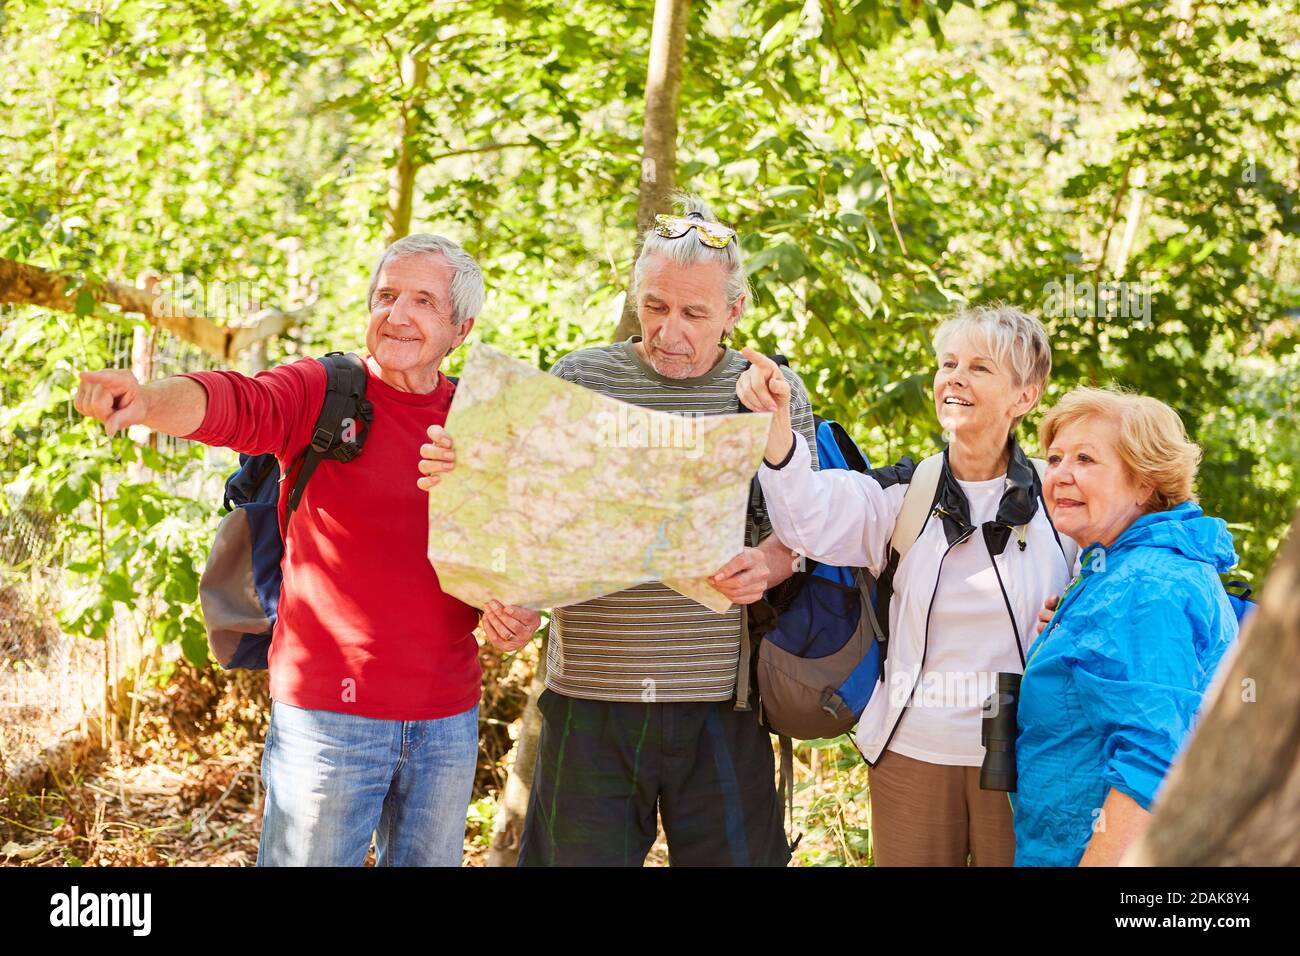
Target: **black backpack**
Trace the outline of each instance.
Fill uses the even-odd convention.
[[[223,501],[227,513],[220,521],[199,587],[200,601],[211,654],[225,669],[265,669],[281,591],[284,545],[277,517],[281,474],[278,460],[273,453],[252,456],[240,454],[240,467],[226,480]],[[289,469],[296,474],[287,504],[286,528],[314,471],[323,459],[350,462],[361,454],[373,417],[373,405],[365,399],[367,375],[363,361],[353,353],[331,352],[320,359],[328,374],[325,398],[309,445]]]

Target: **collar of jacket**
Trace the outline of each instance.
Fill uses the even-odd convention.
[[[1007,473],[1008,483],[1001,499],[995,519],[982,527],[992,554],[1001,554],[1007,545],[1012,528],[1028,524],[1036,512],[1041,491],[1037,471],[1025,455],[1012,435],[1008,439],[1010,455]],[[940,514],[949,547],[966,532],[970,525],[969,503],[964,492],[952,473],[949,461],[949,449],[945,447],[943,455],[943,466],[935,504],[941,509]]]

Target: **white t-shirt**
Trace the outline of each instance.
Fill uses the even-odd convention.
[[[985,752],[980,738],[982,701],[995,690],[997,672],[1022,672],[1015,634],[989,553],[978,526],[994,519],[1006,486],[1005,476],[983,481],[957,481],[967,498],[976,532],[949,552],[943,564],[933,605],[922,674],[887,749],[921,761],[943,765],[980,766]]]

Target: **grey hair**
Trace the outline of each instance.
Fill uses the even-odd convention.
[[[485,300],[485,286],[481,270],[475,259],[454,241],[435,234],[411,234],[392,243],[381,255],[375,265],[369,285],[366,304],[370,307],[382,268],[389,259],[405,258],[422,254],[440,255],[453,269],[454,273],[450,288],[453,321],[457,326],[479,315]]]
[[[698,241],[692,233],[673,239],[661,237],[651,229],[645,233],[640,253],[635,263],[631,293],[634,297],[642,282],[645,264],[650,256],[662,256],[680,265],[692,265],[703,262],[715,261],[724,264],[727,306],[732,307],[743,295],[746,305],[752,299],[739,234],[722,249],[711,248]],[[675,205],[681,208],[681,216],[699,215],[705,222],[721,225],[707,203],[699,196],[676,190],[671,196]]]
[[[1034,404],[1040,402],[1052,369],[1051,347],[1046,330],[1038,319],[1012,306],[1000,303],[994,305],[964,308],[942,323],[935,332],[933,343],[935,355],[941,355],[952,338],[960,332],[977,332],[983,336],[998,363],[1010,368],[1017,388],[1030,384],[1037,386],[1038,396]]]

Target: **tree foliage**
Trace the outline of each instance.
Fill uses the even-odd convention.
[[[1173,403],[1206,451],[1199,488],[1205,508],[1232,521],[1247,576],[1262,577],[1295,502],[1297,228],[1300,18],[1283,4],[1064,0],[1041,4],[800,0],[700,0],[692,4],[681,94],[678,179],[741,229],[755,291],[740,337],[790,356],[825,415],[846,422],[876,463],[934,450],[940,440],[929,399],[930,332],[957,303],[1008,300],[1042,315],[1054,337],[1055,369],[1047,404],[1077,382],[1117,382]],[[457,3],[247,0],[176,5],[107,0],[92,11],[62,0],[19,0],[1,7],[0,255],[86,277],[131,281],[144,270],[254,288],[253,303],[287,309],[315,301],[308,327],[273,344],[270,360],[362,345],[367,272],[382,244],[388,177],[405,142],[417,168],[412,228],[451,234],[483,262],[490,298],[476,334],[544,367],[572,348],[608,340],[617,322],[633,250],[651,0],[467,0]],[[144,322],[95,311],[89,297],[75,315],[19,307],[2,312],[4,483],[26,487],[68,517],[70,568],[95,582],[64,620],[76,632],[97,635],[114,611],[158,599],[143,626],[203,657],[193,586],[211,528],[216,470],[197,448],[163,451],[104,435],[66,412],[77,371],[106,361],[108,328]],[[413,57],[428,66],[417,89],[402,64]],[[1150,308],[1116,311],[1136,289]],[[1124,283],[1119,301],[1096,290]]]

